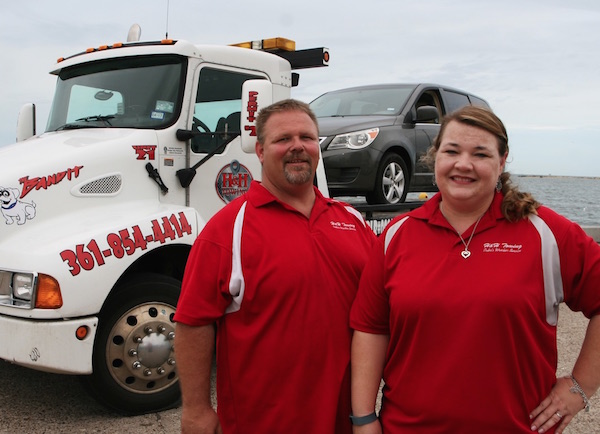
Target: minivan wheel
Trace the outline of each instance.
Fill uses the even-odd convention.
[[[378,169],[374,191],[366,196],[368,204],[394,204],[404,202],[408,191],[408,182],[409,176],[406,164],[400,156],[396,154],[391,153],[384,156]]]

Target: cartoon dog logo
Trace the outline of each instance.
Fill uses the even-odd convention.
[[[16,221],[18,225],[25,224],[26,220],[30,220],[34,218],[36,214],[36,206],[34,202],[29,203],[18,200],[20,192],[17,188],[5,188],[0,186],[0,209],[6,221],[6,225],[11,225]]]

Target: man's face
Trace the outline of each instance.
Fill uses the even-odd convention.
[[[292,191],[295,187],[313,183],[314,175],[319,159],[318,129],[310,117],[303,111],[291,110],[273,114],[267,121],[264,127],[264,143],[256,143],[256,152],[262,165],[262,181],[267,188],[271,187],[288,192]]]

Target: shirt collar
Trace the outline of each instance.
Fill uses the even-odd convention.
[[[260,181],[252,180],[248,194],[248,200],[256,207],[261,207],[271,203],[276,202],[286,207],[290,207],[279,200],[270,192],[264,187]],[[324,197],[321,192],[317,187],[313,186],[316,195],[315,204],[313,208],[313,212],[322,202],[329,205],[337,201],[333,199]]]
[[[417,218],[439,226],[451,227],[439,209],[439,205],[442,199],[441,194],[438,192],[420,207],[410,212],[411,217]],[[481,228],[495,225],[496,221],[504,218],[501,207],[504,196],[501,192],[496,192],[492,202],[481,221]]]

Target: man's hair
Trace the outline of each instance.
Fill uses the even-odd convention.
[[[258,142],[263,143],[264,137],[264,131],[265,125],[271,115],[288,111],[299,111],[307,114],[314,123],[318,130],[318,122],[316,116],[308,104],[298,100],[292,99],[285,99],[272,104],[260,110],[258,116],[257,115],[256,128],[257,138]]]

